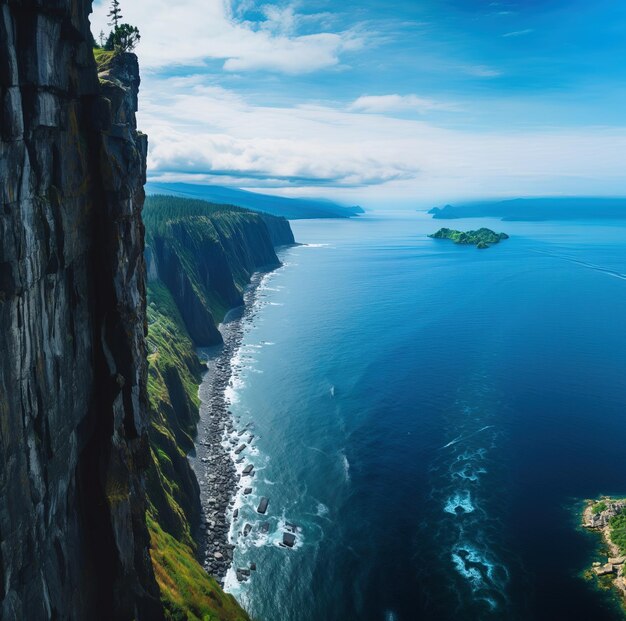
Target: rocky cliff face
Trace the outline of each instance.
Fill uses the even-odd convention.
[[[294,236],[289,223],[285,218],[261,214],[261,216],[267,227],[272,243],[275,247],[294,244],[295,242]]]
[[[190,337],[197,346],[207,346],[222,342],[216,326],[227,310],[243,304],[242,289],[248,282],[253,272],[259,269],[276,267],[279,263],[274,247],[294,243],[294,238],[288,221],[283,218],[202,202],[163,196],[150,198],[146,213],[148,232],[148,272],[151,280],[159,279],[167,286],[181,314]]]
[[[92,53],[88,19],[90,0],[14,0],[0,3],[0,619],[161,619],[162,613],[150,558],[145,520],[144,470],[149,460],[146,383],[144,258],[141,216],[147,140],[135,128],[139,75],[135,56],[119,55],[99,82]]]

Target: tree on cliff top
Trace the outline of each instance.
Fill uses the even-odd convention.
[[[112,0],[111,8],[107,16],[111,18],[111,22],[108,24],[116,29],[117,29],[119,23],[123,17],[121,11],[119,0]]]
[[[114,30],[110,33],[105,46],[106,50],[118,52],[119,53],[133,51],[140,40],[139,30],[135,27],[128,24],[123,24],[115,26]]]

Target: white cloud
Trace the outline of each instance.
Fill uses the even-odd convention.
[[[138,25],[143,35],[139,54],[143,70],[139,123],[149,136],[149,174],[151,178],[201,181],[252,188],[271,187],[282,193],[319,194],[386,198],[394,196],[448,198],[492,195],[573,194],[625,194],[626,188],[621,164],[626,147],[626,129],[598,127],[558,129],[540,128],[524,132],[505,129],[500,109],[499,129],[469,131],[446,129],[409,114],[397,119],[397,113],[455,111],[454,123],[474,122],[478,102],[464,102],[465,106],[412,94],[363,95],[354,101],[295,105],[258,105],[236,92],[211,84],[220,74],[205,75],[207,60],[220,61],[227,72],[266,70],[290,75],[341,67],[345,54],[375,40],[376,34],[362,24],[340,33],[332,30],[333,19],[324,14],[301,15],[293,4],[265,5],[262,22],[244,22],[245,12],[233,13],[230,0],[129,0],[123,6],[125,21]],[[493,67],[449,60],[438,65],[442,73],[465,74],[482,80],[499,77],[503,72]],[[94,32],[106,26],[106,5],[100,0],[95,5]],[[227,82],[249,88],[257,78],[232,75]],[[164,78],[162,68],[173,65],[183,76]],[[281,98],[288,90],[285,75],[258,84],[281,80]],[[294,93],[293,100],[306,101],[306,90]],[[510,127],[520,126],[520,118],[512,112]],[[273,93],[266,89],[262,97],[271,102]],[[187,67],[194,66],[195,76]]]
[[[504,38],[517,37],[524,36],[530,34],[535,31],[532,29],[525,29],[523,30],[515,31],[504,33],[506,34],[500,35]]]
[[[174,4],[169,0],[134,0],[123,6],[124,20],[139,27],[142,37],[139,49],[143,68],[157,68],[173,65],[201,65],[208,59],[223,60],[226,71],[248,71],[260,69],[290,74],[307,73],[339,65],[342,53],[359,49],[363,44],[363,35],[355,30],[340,32],[321,32],[305,35],[295,35],[299,18],[291,6],[280,8],[271,4],[265,7],[265,20],[257,24],[242,21],[232,12],[230,0],[180,0]],[[92,19],[93,31],[108,30],[107,21],[108,2],[100,0],[95,3]]]
[[[465,73],[475,77],[486,78],[493,78],[501,76],[502,72],[499,70],[486,65],[468,65],[461,67]]]
[[[149,133],[150,147],[149,170],[152,178],[202,181],[245,187],[297,188],[299,193],[346,195],[439,197],[571,193],[624,194],[625,190],[621,156],[626,149],[626,130],[613,128],[541,129],[534,131],[475,132],[445,129],[419,120],[363,113],[337,105],[306,105],[283,107],[254,105],[232,91],[204,84],[200,76],[167,80],[147,85],[148,95],[142,99],[141,127]]]
[[[388,95],[375,96],[365,95],[360,97],[351,104],[349,109],[353,111],[371,113],[379,113],[412,111],[423,113],[434,111],[456,111],[459,109],[456,104],[448,102],[442,102],[412,94],[408,95],[390,94]]]

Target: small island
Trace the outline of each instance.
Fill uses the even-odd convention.
[[[506,233],[496,233],[490,229],[486,228],[482,228],[465,232],[446,228],[442,228],[434,234],[428,236],[435,239],[448,239],[457,244],[468,245],[474,245],[479,249],[484,249],[503,240],[510,238]]]
[[[594,562],[591,568],[585,572],[585,578],[590,579],[596,578],[599,587],[605,589],[616,588],[622,599],[622,604],[626,604],[626,568],[624,564],[626,560],[626,498],[617,499],[604,496],[596,500],[586,500],[583,512],[583,526],[591,531],[595,532],[602,536],[607,558],[606,563]]]

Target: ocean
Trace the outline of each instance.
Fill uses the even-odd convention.
[[[503,222],[487,219],[435,221],[422,212],[380,212],[349,220],[310,220],[291,223],[300,245],[280,251],[284,266],[261,279],[252,311],[243,318],[243,341],[232,362],[235,370],[227,396],[239,430],[248,429],[255,437],[238,468],[254,464],[255,476],[241,480],[253,492],[236,497],[239,516],[232,528],[236,559],[225,583],[257,621],[569,620],[618,620],[621,614],[613,598],[580,577],[596,557],[599,541],[578,526],[582,500],[601,493],[626,495],[626,224],[607,222]],[[426,237],[443,225],[466,230],[485,226],[512,237],[484,251]],[[238,582],[235,569],[256,566],[247,582]],[[296,535],[295,548],[281,547],[284,531]],[[270,499],[265,517],[255,511],[262,496]]]

